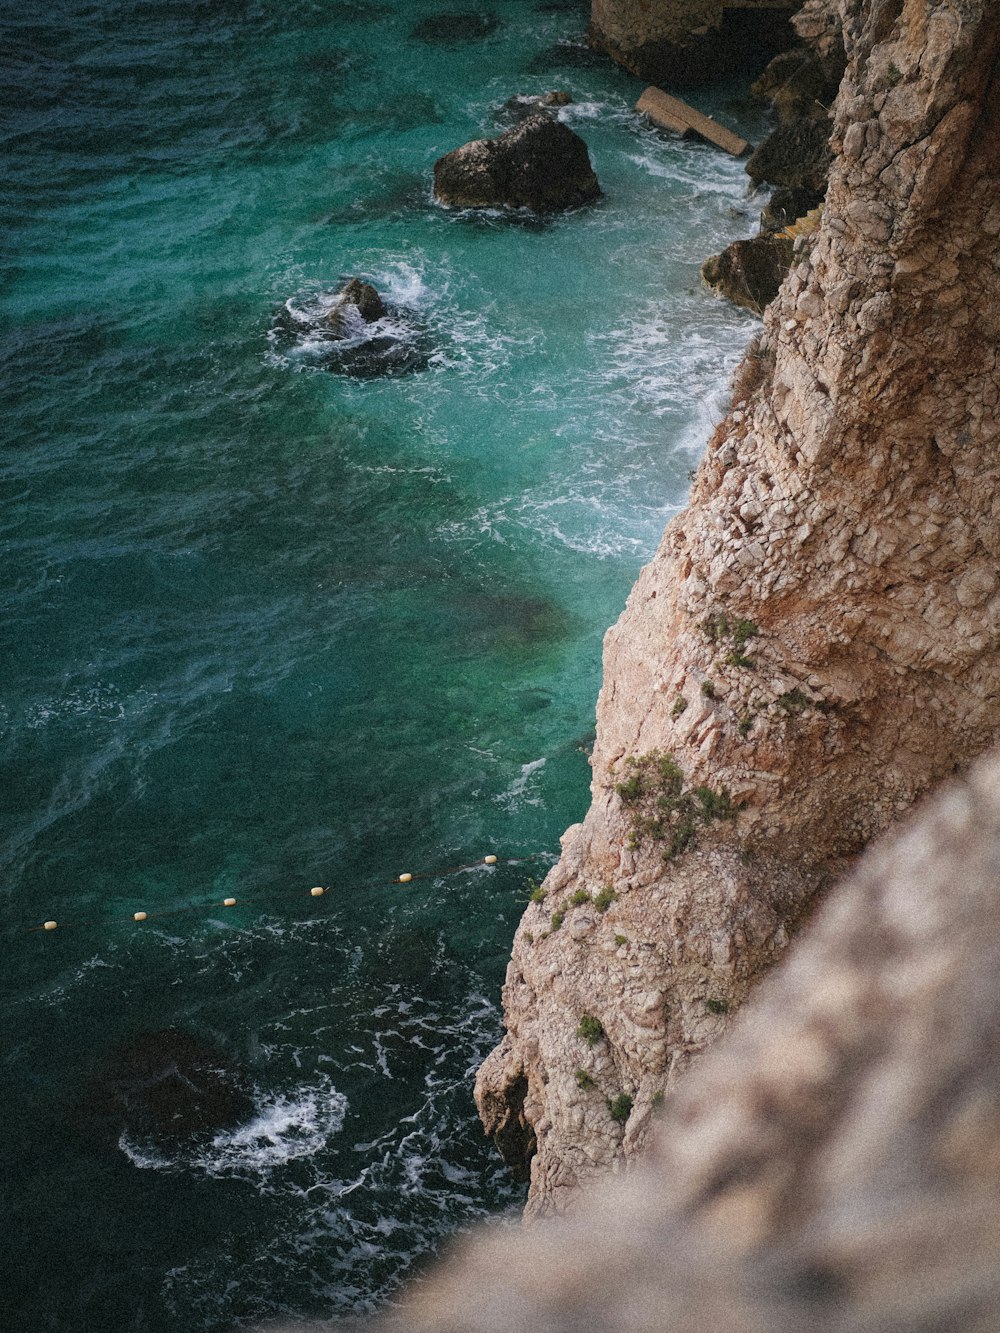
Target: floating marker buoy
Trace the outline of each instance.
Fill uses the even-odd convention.
[[[147,913],[144,911],[139,911],[134,914],[133,919],[137,922],[141,922],[147,920]]]
[[[323,895],[326,890],[322,887],[318,886],[317,887],[313,887],[310,891],[311,896],[315,897],[319,897]]]
[[[57,927],[57,922],[54,920],[49,920],[44,922],[43,929],[47,931],[55,930]]]
[[[223,905],[227,907],[231,907],[236,905],[237,900],[233,897],[230,897],[223,900]]]
[[[411,881],[413,877],[411,873],[407,872],[399,875],[398,880],[399,883],[407,883]]]
[[[496,855],[490,855],[484,856],[484,863],[488,865],[496,864],[498,859]]]

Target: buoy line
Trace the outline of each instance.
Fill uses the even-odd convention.
[[[140,910],[127,914],[104,917],[80,918],[66,921],[50,918],[39,924],[22,927],[24,933],[49,933],[59,930],[131,921],[139,924],[189,912],[204,911],[220,907],[227,908],[264,901],[277,897],[305,896],[314,899],[320,899],[334,891],[353,892],[374,888],[407,885],[420,881],[441,878],[487,867],[525,863],[551,856],[550,852],[537,852],[524,856],[514,857],[489,854],[473,862],[434,871],[416,872],[404,871],[390,879],[373,883],[336,886],[318,885],[305,891],[301,889],[270,890],[238,897],[230,896],[205,902],[187,903],[154,911]]]

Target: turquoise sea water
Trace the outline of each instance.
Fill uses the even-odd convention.
[[[269,1315],[310,1316],[374,1307],[458,1226],[517,1208],[521,1197],[482,1140],[471,1097],[472,1071],[500,1033],[499,992],[515,921],[566,825],[583,816],[602,635],[677,505],[752,322],[699,288],[699,261],[751,226],[743,166],[703,146],[658,137],[630,113],[641,85],[581,48],[586,5],[495,0],[493,30],[480,40],[440,45],[412,34],[441,5],[272,0],[29,0],[4,14],[2,234],[3,532],[2,857],[4,1135],[2,1326],[14,1330],[222,1330]],[[433,160],[466,139],[499,131],[495,110],[508,96],[553,88],[573,93],[562,118],[587,139],[605,197],[591,208],[546,222],[444,212],[429,199]],[[426,365],[411,374],[361,380],[329,370],[307,321],[348,273],[372,280],[393,304],[395,326],[420,344]],[[738,88],[691,98],[753,137],[761,128]],[[533,860],[438,875],[491,853]]]

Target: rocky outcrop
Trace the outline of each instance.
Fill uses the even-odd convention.
[[[897,838],[866,856],[856,875],[834,892],[815,924],[664,1111],[648,1161],[615,1190],[606,1188],[571,1221],[518,1233],[494,1230],[466,1240],[443,1269],[424,1277],[384,1327],[413,1333],[588,1332],[671,1333],[994,1333],[1000,1301],[1000,1017],[995,997],[1000,951],[1000,899],[995,886],[1000,844],[1000,756],[979,764],[966,784],[952,786]]]
[[[776,960],[836,873],[930,786],[1000,735],[1000,542],[997,435],[1000,272],[995,263],[1000,227],[1000,10],[980,0],[843,0],[848,66],[833,118],[835,160],[820,230],[797,246],[795,263],[735,381],[732,409],[711,438],[686,511],[674,519],[606,641],[590,812],[564,836],[562,857],[519,926],[504,992],[508,1036],[479,1071],[478,1099],[496,1108],[511,1089],[536,1138],[528,1213],[563,1211],[593,1179],[614,1172],[642,1149],[656,1105]]]
[[[825,192],[831,160],[829,144],[830,126],[825,121],[808,117],[779,125],[755,150],[747,161],[746,170],[755,186],[764,183],[807,192],[818,202]]]
[[[526,208],[538,213],[572,208],[600,197],[601,191],[584,141],[566,126],[543,112],[531,115],[497,138],[472,141],[440,158],[434,165],[434,193],[439,202],[450,206]]]
[[[701,274],[706,283],[735,304],[759,313],[774,299],[787,273],[792,259],[793,245],[792,240],[777,234],[764,232],[753,239],[732,242],[721,254],[711,257],[702,265]]]
[[[761,69],[771,57],[793,40],[789,19],[798,6],[785,0],[663,0],[592,0],[589,42],[632,73],[649,82],[677,87]]]
[[[342,287],[335,302],[325,317],[326,326],[336,336],[344,336],[349,330],[351,323],[359,319],[364,323],[372,323],[384,317],[387,311],[375,287],[356,278],[351,278]]]

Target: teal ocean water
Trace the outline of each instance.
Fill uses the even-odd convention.
[[[3,1327],[13,1330],[220,1331],[267,1316],[313,1316],[375,1307],[458,1227],[516,1210],[522,1198],[482,1139],[471,1097],[472,1071],[500,1033],[499,993],[513,930],[529,890],[588,801],[587,758],[604,632],[677,506],[752,322],[699,288],[699,261],[751,225],[743,166],[703,146],[660,138],[630,112],[641,86],[582,48],[586,5],[515,0],[458,6],[495,17],[474,40],[443,42],[418,27],[440,4],[238,0],[28,0],[3,15],[2,343],[3,446],[2,795]],[[586,138],[605,194],[593,207],[548,221],[445,212],[429,198],[433,160],[469,138],[498,131],[497,108],[513,93],[571,92],[563,119]],[[387,332],[406,348],[405,372],[366,378],[331,364],[314,324],[346,274],[372,280],[392,303]],[[740,88],[692,98],[754,138],[761,129]],[[527,860],[442,874],[491,854]]]

